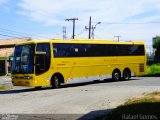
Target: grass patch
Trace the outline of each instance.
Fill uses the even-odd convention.
[[[129,99],[129,100],[122,105],[113,110],[113,111],[105,116],[97,118],[96,120],[101,120],[99,119],[108,120],[126,120],[132,119],[136,120],[143,119],[150,119],[155,120],[160,119],[160,92],[152,92],[154,93],[145,94],[144,97],[140,98]]]
[[[11,75],[10,74],[6,74],[8,75],[0,76],[0,78],[11,78]]]
[[[160,64],[154,64],[152,65],[147,67],[147,69],[143,76],[160,76]]]
[[[155,91],[157,92],[147,93],[149,94],[143,94],[148,97],[153,97],[160,98],[160,92],[159,92]]]
[[[8,90],[9,88],[9,87],[5,85],[1,85],[0,88],[0,90]]]

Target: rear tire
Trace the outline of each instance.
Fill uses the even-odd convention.
[[[131,77],[131,73],[129,69],[125,69],[123,72],[123,80],[129,80]]]
[[[121,74],[119,70],[114,70],[112,74],[112,80],[115,81],[120,81],[121,79]]]
[[[54,89],[60,88],[60,81],[61,81],[59,76],[57,75],[53,76],[53,77],[51,81],[52,88],[56,88]]]

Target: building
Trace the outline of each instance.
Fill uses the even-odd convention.
[[[9,73],[11,68],[9,62],[8,63],[9,56],[12,56],[14,51],[14,48],[16,44],[25,42],[29,40],[31,40],[31,38],[27,37],[26,38],[22,38],[8,39],[0,39],[0,76],[3,75],[5,75]]]

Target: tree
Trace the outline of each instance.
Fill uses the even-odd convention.
[[[160,37],[157,37],[156,41],[153,46],[154,49],[155,47],[155,53],[154,60],[156,63],[160,63]]]

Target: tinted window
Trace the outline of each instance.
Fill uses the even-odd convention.
[[[79,44],[54,44],[53,49],[54,47],[54,52],[53,50],[54,54],[54,57],[77,57],[80,56],[78,57],[85,56],[86,56],[87,50],[87,48],[85,48],[85,45]]]
[[[54,57],[82,57],[89,56],[87,57],[106,56],[133,56],[144,55],[144,46],[142,45],[128,45],[106,44],[72,44],[56,43],[57,44],[53,44],[54,52]]]
[[[34,72],[34,59],[35,45],[33,44],[28,44],[30,45],[26,45],[16,46],[15,48],[13,60],[12,69],[12,73],[17,74],[30,74]]]

